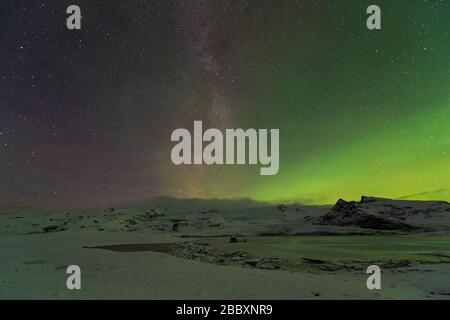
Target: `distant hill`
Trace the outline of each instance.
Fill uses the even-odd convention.
[[[171,211],[191,211],[214,210],[214,209],[227,211],[228,210],[238,209],[255,208],[266,206],[269,204],[262,202],[258,202],[247,198],[241,199],[212,199],[190,198],[179,198],[167,196],[162,196],[160,197],[155,197],[134,206],[135,207],[141,207],[156,206],[163,207]]]

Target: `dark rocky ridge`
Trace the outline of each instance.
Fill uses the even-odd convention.
[[[329,212],[318,218],[317,223],[319,225],[348,226],[356,226],[364,229],[383,230],[392,230],[409,232],[422,230],[424,227],[401,221],[392,216],[387,216],[379,213],[369,212],[367,205],[378,200],[377,198],[362,197],[360,202],[352,201],[348,202],[342,199],[339,199],[333,208]]]

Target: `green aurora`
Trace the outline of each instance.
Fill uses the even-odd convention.
[[[365,27],[367,2],[330,4],[328,11],[321,5],[309,7],[310,15],[294,9],[289,13],[275,11],[267,21],[270,33],[252,34],[254,55],[244,70],[252,70],[250,86],[256,93],[242,101],[230,127],[280,128],[280,172],[274,177],[258,177],[256,169],[242,168],[201,168],[203,175],[188,173],[185,181],[190,181],[181,194],[190,197],[248,197],[258,200],[276,202],[280,201],[322,204],[334,203],[339,197],[354,201],[365,195],[393,198],[429,200],[449,200],[450,172],[449,159],[450,117],[450,47],[448,14],[450,7],[448,2],[403,2],[381,1],[382,15],[382,31],[369,31]]]
[[[160,195],[191,198],[248,198],[271,202],[300,202],[308,204],[330,204],[341,198],[357,201],[362,195],[394,198],[450,201],[449,139],[450,135],[450,0],[406,1],[379,0],[375,3],[381,8],[381,30],[368,30],[366,8],[374,2],[363,0],[321,1],[201,0],[136,1],[124,5],[122,1],[79,0],[83,18],[81,30],[69,31],[64,26],[65,4],[50,0],[48,6],[23,0],[3,5],[5,27],[0,34],[4,46],[0,63],[0,180],[0,208],[5,211],[37,208],[41,209],[109,206],[136,202]],[[195,120],[202,120],[205,128],[280,129],[280,168],[276,176],[259,176],[259,165],[174,166],[170,160],[172,131],[177,128],[192,128]]]

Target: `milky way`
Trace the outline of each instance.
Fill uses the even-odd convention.
[[[318,204],[334,202],[337,198],[356,199],[363,194],[384,197],[450,200],[449,138],[450,134],[449,1],[377,1],[382,10],[382,29],[371,31],[366,28],[366,9],[372,1],[218,1],[212,0],[168,1],[72,1],[82,7],[82,30],[70,31],[65,26],[67,1],[46,1],[2,0],[1,4],[0,107],[0,210],[95,207],[134,202],[161,195],[184,197],[250,198],[266,201],[295,201]],[[174,166],[170,159],[170,134],[177,127],[191,128],[194,120],[202,120],[206,127],[227,128],[280,128],[280,171],[276,176],[260,177],[257,166]]]

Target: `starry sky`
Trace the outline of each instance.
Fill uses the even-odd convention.
[[[12,210],[96,207],[135,202],[162,195],[207,198],[245,198],[273,202],[283,201],[310,204],[332,204],[339,198],[354,200],[363,195],[408,199],[436,199],[449,201],[450,175],[450,59],[450,1],[395,1],[209,0],[137,0],[133,1],[65,0],[30,1],[20,0],[2,0],[0,4],[0,211]],[[202,120],[204,128],[280,128],[280,170],[276,176],[259,176],[259,166],[174,166],[170,160],[172,130],[180,127],[193,130],[193,120]],[[382,9],[382,30],[369,31],[366,27],[366,8],[376,2]],[[71,31],[66,28],[66,8],[72,4],[80,5],[82,12],[82,30]]]

